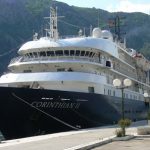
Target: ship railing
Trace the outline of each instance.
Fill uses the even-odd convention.
[[[117,67],[113,68],[113,69],[121,73],[131,77],[135,79],[137,79],[136,75],[130,72],[129,72],[126,70],[120,67]]]
[[[14,64],[15,63],[24,62],[39,61],[58,61],[65,60],[80,61],[85,61],[98,63],[102,64],[102,62],[105,63],[102,61],[100,61],[98,57],[96,58],[97,57],[92,58],[84,56],[54,56],[52,57],[48,56],[38,57],[34,57],[30,58],[32,57],[22,56],[24,57],[17,57],[11,60],[10,65]],[[105,65],[104,63],[103,65]]]
[[[133,75],[133,71],[132,73],[127,71],[128,70],[124,70],[124,69],[120,67],[117,67],[113,68],[113,69],[121,73],[131,77],[134,78],[134,79],[139,81],[140,82],[144,82],[142,83],[148,84],[147,80],[143,77],[144,78],[138,77],[134,74]]]
[[[10,63],[11,64],[18,62],[21,62],[21,59],[24,57],[20,56],[18,57],[16,57],[11,60]]]
[[[60,39],[66,39],[73,38],[77,38],[86,37],[83,35],[84,36],[75,35],[66,35],[62,36],[59,36]]]

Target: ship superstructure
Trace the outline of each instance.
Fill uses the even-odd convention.
[[[13,123],[14,133],[6,124],[12,121],[9,116],[4,113],[4,109],[0,108],[0,112],[3,116],[4,123],[0,124],[0,129],[7,139],[19,137],[34,135],[34,134],[44,132],[46,133],[55,131],[55,129],[59,131],[71,129],[77,129],[90,127],[113,123],[119,119],[121,115],[121,100],[122,96],[121,90],[114,87],[113,84],[113,80],[117,78],[122,80],[126,78],[130,79],[132,81],[132,85],[124,90],[125,106],[125,116],[133,120],[144,119],[146,116],[147,104],[143,95],[144,91],[150,92],[149,76],[150,62],[142,55],[138,54],[135,50],[126,48],[124,44],[114,39],[110,31],[97,28],[93,28],[92,36],[86,37],[81,34],[77,37],[73,38],[66,38],[62,39],[58,37],[57,20],[57,13],[56,9],[52,8],[50,10],[50,29],[46,29],[47,33],[45,37],[38,38],[37,34],[34,35],[33,41],[30,41],[21,46],[18,52],[19,56],[11,61],[8,67],[10,71],[9,73],[3,75],[0,79],[0,92],[9,95],[0,102],[0,106],[4,108],[10,104],[9,108],[14,120],[19,119]],[[20,130],[20,134],[14,131]],[[23,114],[26,118],[22,118]]]

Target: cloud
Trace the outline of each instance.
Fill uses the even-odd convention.
[[[119,0],[119,2],[116,6],[112,5],[112,4],[107,7],[107,10],[112,12],[116,12],[120,11],[125,12],[141,12],[149,14],[150,12],[150,4],[138,3],[134,3],[129,0]]]

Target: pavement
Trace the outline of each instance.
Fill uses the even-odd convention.
[[[94,148],[91,150],[116,150],[114,149],[119,150],[150,150],[150,136],[148,137],[138,137],[134,139],[127,141],[118,141],[109,143],[105,145],[99,146],[101,147]]]
[[[0,146],[0,150],[14,150],[18,149],[25,150],[74,150],[85,149],[89,148],[89,145],[93,145],[97,143],[109,143],[115,136],[115,130],[119,127],[116,125],[112,126],[108,126],[96,128],[88,129],[77,131],[63,132],[61,133],[51,134],[39,136],[25,138],[12,140],[6,141],[1,142]],[[137,127],[144,126],[148,125],[147,124],[147,121],[141,121],[133,123],[131,127],[127,129],[127,134],[135,135],[137,132]]]

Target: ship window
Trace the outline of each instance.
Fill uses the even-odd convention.
[[[47,56],[54,56],[54,51],[47,51]]]
[[[30,88],[30,85],[22,85],[23,88]]]
[[[132,95],[130,95],[130,99],[132,99]]]
[[[30,70],[25,70],[22,72],[26,73],[33,72]]]
[[[27,53],[27,56],[30,57],[30,55],[31,54]]]
[[[25,57],[29,57],[29,55],[27,54],[25,54]]]
[[[31,53],[29,53],[30,57],[33,57],[33,54]]]
[[[85,55],[85,51],[81,51],[81,56],[84,56]]]
[[[108,95],[112,96],[111,95],[111,90],[108,89]]]
[[[56,56],[62,56],[63,55],[63,51],[62,50],[58,50],[56,51],[55,52]]]
[[[40,52],[40,56],[46,56],[46,52]]]
[[[96,54],[97,53],[93,53],[92,57],[94,57]]]
[[[113,91],[113,96],[115,96],[115,91]]]
[[[107,67],[111,67],[111,62],[110,61],[106,61],[106,65]]]
[[[139,95],[138,99],[141,100],[142,99],[140,95]]]
[[[33,52],[33,56],[35,57],[39,57],[38,56],[36,52]]]
[[[90,55],[89,54],[89,51],[86,51],[85,57],[86,56]]]
[[[90,93],[94,93],[94,87],[88,87],[89,94]]]
[[[70,54],[72,57],[75,53],[75,51],[73,50],[72,51],[71,49]]]
[[[78,49],[76,52],[76,56],[79,56],[80,55],[80,51]]]
[[[68,50],[64,50],[64,55],[68,55],[67,56],[69,55],[69,51]]]
[[[89,57],[91,57],[93,53],[94,52],[90,52]]]
[[[68,71],[71,72],[73,71],[72,68],[69,68]]]
[[[58,68],[57,71],[60,72],[61,71],[65,71],[65,68]]]

